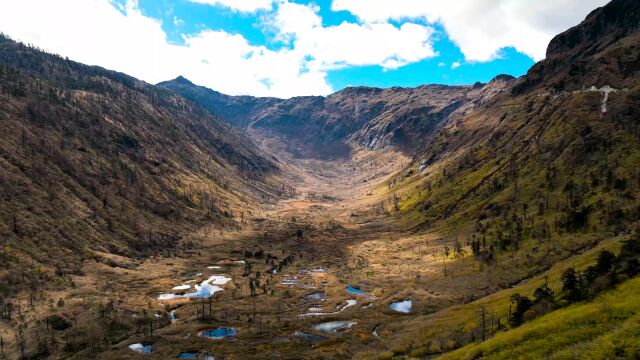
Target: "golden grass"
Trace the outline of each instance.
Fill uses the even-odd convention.
[[[586,359],[637,358],[640,354],[640,345],[637,339],[637,335],[640,328],[640,277],[626,282],[596,298],[593,302],[577,304],[553,312],[536,319],[517,328],[497,335],[491,339],[479,344],[473,344],[442,356],[441,359]]]

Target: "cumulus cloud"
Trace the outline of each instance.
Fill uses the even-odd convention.
[[[376,24],[355,24],[346,22],[334,27],[323,27],[317,6],[296,4],[281,0],[267,17],[281,40],[289,44],[276,50],[250,44],[242,35],[206,29],[194,34],[183,35],[184,44],[179,45],[168,42],[160,21],[145,16],[140,10],[135,0],[129,0],[123,6],[108,0],[66,0],[58,2],[39,0],[0,0],[0,30],[17,39],[81,62],[124,72],[149,82],[154,83],[183,75],[195,82],[226,93],[287,97],[302,95],[325,95],[334,91],[327,80],[327,71],[347,66],[374,65],[380,64],[388,70],[435,55],[430,42],[433,29],[426,26],[406,23],[399,27],[386,23]],[[226,5],[233,3],[233,8],[244,11],[272,5],[272,1],[198,0],[196,1]]]
[[[537,60],[544,55],[544,49],[552,35],[579,21],[589,9],[607,0],[541,0],[534,2],[515,0],[459,0],[455,7],[447,0],[333,0],[333,10],[348,10],[358,17],[358,22],[345,22],[325,27],[317,5],[295,3],[290,0],[188,0],[194,2],[226,7],[239,12],[260,12],[259,17],[275,44],[261,45],[251,44],[242,35],[202,28],[199,32],[183,35],[184,44],[170,43],[160,21],[144,15],[139,8],[136,0],[127,0],[124,5],[111,0],[0,0],[0,31],[20,40],[84,63],[121,71],[152,83],[183,75],[197,83],[227,93],[287,97],[302,95],[325,95],[333,91],[327,79],[327,72],[345,67],[379,65],[387,71],[439,55],[433,50],[434,24],[442,24],[451,39],[461,47],[467,61],[486,61],[498,56],[500,48],[511,46]],[[183,28],[182,20],[171,16],[175,26]],[[452,64],[454,70],[459,64]]]
[[[279,1],[277,12],[271,16],[270,23],[281,35],[293,35],[306,33],[316,28],[321,27],[322,19],[318,14],[319,8],[314,5],[305,5],[283,1]]]
[[[172,78],[181,74],[199,83],[226,93],[288,97],[296,95],[315,95],[328,94],[333,90],[327,81],[327,71],[348,66],[375,65],[380,64],[388,70],[435,55],[430,42],[433,29],[426,26],[406,23],[398,28],[388,23],[364,24],[343,23],[337,26],[324,27],[316,6],[280,1],[270,17],[270,22],[282,40],[291,43],[279,50],[252,45],[241,35],[209,30],[184,36],[184,45],[169,44],[160,22],[143,15],[134,0],[117,10],[109,0],[67,0],[60,2],[33,0],[23,0],[2,5],[3,11],[0,15],[0,29],[19,40],[35,44],[49,51],[59,53],[81,62],[102,66],[124,72],[153,83]],[[246,11],[272,5],[271,1],[234,1],[234,9]],[[231,0],[196,0],[202,2],[230,5]],[[0,0],[1,4],[10,0]]]
[[[455,62],[453,62],[451,66],[451,69],[454,70],[460,67],[461,65],[461,63],[457,61]]]
[[[289,97],[297,95],[324,95],[333,91],[326,79],[326,72],[318,70],[311,72],[304,68],[304,55],[286,49],[274,51],[262,46],[251,45],[243,36],[230,34],[223,31],[205,30],[195,34],[184,36],[184,46],[169,43],[159,21],[143,15],[133,0],[117,10],[109,0],[67,0],[59,2],[35,0],[0,0],[0,30],[16,39],[68,57],[79,62],[101,66],[130,74],[151,83],[155,83],[183,75],[195,82],[226,93]]]
[[[233,10],[243,12],[254,12],[260,10],[268,10],[272,8],[273,0],[188,0],[195,3],[213,5],[217,5],[227,7]]]
[[[451,40],[459,46],[468,61],[489,61],[498,58],[501,48],[512,47],[536,60],[544,58],[548,43],[553,36],[580,22],[594,8],[605,4],[610,0],[539,0],[535,1],[513,0],[458,0],[454,3],[449,0],[333,0],[332,9],[336,11],[345,10],[350,12],[366,23],[384,23],[390,20],[420,19],[430,23],[438,23],[443,26]]]
[[[317,13],[319,9],[313,5],[305,5],[281,1],[271,23],[278,30],[281,37],[290,40],[294,47],[294,51],[301,54],[309,59],[307,67],[313,70],[325,71],[350,66],[379,65],[386,69],[394,69],[404,65],[432,57],[436,55],[431,43],[434,31],[432,27],[410,23],[405,23],[398,27],[388,23],[359,24],[344,22],[339,25],[326,27],[322,26],[322,20]]]

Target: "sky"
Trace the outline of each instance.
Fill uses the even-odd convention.
[[[579,23],[594,9],[605,4],[606,0],[256,0],[0,0],[0,32],[18,40],[84,63],[123,72],[151,83],[156,83],[182,75],[195,83],[232,95],[276,96],[284,98],[307,95],[326,95],[349,86],[410,87],[434,83],[454,85],[486,82],[498,74],[523,75],[535,62],[544,59],[548,42],[557,34]]]

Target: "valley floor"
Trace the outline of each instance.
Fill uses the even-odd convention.
[[[486,269],[466,252],[456,257],[443,255],[442,246],[455,240],[444,228],[412,233],[402,231],[387,208],[392,201],[384,181],[404,167],[408,160],[403,154],[387,151],[380,153],[362,150],[355,151],[351,159],[342,161],[299,160],[271,144],[262,145],[282,160],[293,191],[290,198],[263,204],[259,210],[237,219],[242,225],[241,229],[231,230],[208,225],[184,236],[176,253],[145,259],[132,259],[96,252],[94,261],[86,263],[83,275],[69,278],[70,286],[57,292],[34,295],[22,294],[20,314],[27,327],[16,329],[16,322],[0,324],[5,359],[19,358],[23,347],[26,354],[49,353],[55,358],[95,359],[174,358],[212,354],[217,359],[334,359],[391,357],[395,353],[421,357],[457,348],[475,331],[478,309],[488,307],[497,324],[504,323],[510,294],[508,287],[531,275],[508,261]],[[202,331],[232,327],[237,333],[222,339],[205,338]],[[412,300],[406,313],[391,310],[390,303]],[[130,348],[137,343],[150,346],[151,354],[140,354]],[[193,293],[215,293],[212,297],[187,299]],[[62,318],[62,326],[56,330],[52,314]],[[596,249],[590,249],[582,255],[594,257]],[[619,239],[603,243],[615,248]]]

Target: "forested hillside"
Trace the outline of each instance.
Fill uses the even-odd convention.
[[[391,338],[403,344],[388,345],[399,352],[414,351],[424,355],[440,353],[492,336],[548,313],[553,313],[523,330],[511,330],[484,345],[472,347],[468,352],[456,352],[448,358],[511,358],[528,354],[535,358],[557,353],[559,359],[588,352],[587,348],[600,350],[606,331],[583,336],[579,311],[595,311],[600,305],[625,308],[615,323],[621,326],[632,326],[635,308],[632,301],[623,304],[617,297],[626,296],[637,283],[631,283],[594,300],[598,292],[612,289],[638,272],[620,273],[626,264],[611,265],[622,240],[636,239],[621,253],[622,262],[638,262],[637,235],[631,236],[640,221],[640,82],[639,14],[637,3],[629,0],[617,0],[593,12],[582,24],[559,35],[550,44],[546,58],[490,102],[465,115],[461,121],[444,124],[414,160],[413,165],[378,189],[389,198],[380,205],[395,215],[397,224],[417,232],[436,231],[445,236],[437,242],[439,256],[451,262],[449,270],[468,286],[499,292],[471,303],[424,318],[418,327],[408,331],[423,334],[413,337],[402,331]],[[586,288],[586,295],[576,301],[594,303],[551,312],[576,300],[565,283],[569,275]],[[627,340],[617,343],[615,353],[632,358],[637,352]],[[592,323],[605,326],[608,312],[593,313]],[[564,327],[563,322],[576,320],[575,328]],[[558,348],[540,346],[558,341]],[[567,344],[572,344],[577,352],[566,351]]]
[[[168,251],[178,246],[183,229],[205,222],[233,226],[235,213],[272,190],[268,182],[277,169],[273,160],[264,156],[238,132],[196,105],[178,96],[122,74],[76,63],[0,37],[0,186],[2,193],[0,204],[0,263],[0,292],[41,283],[64,281],[65,274],[78,272],[84,259],[95,257],[94,250],[133,256]]]

